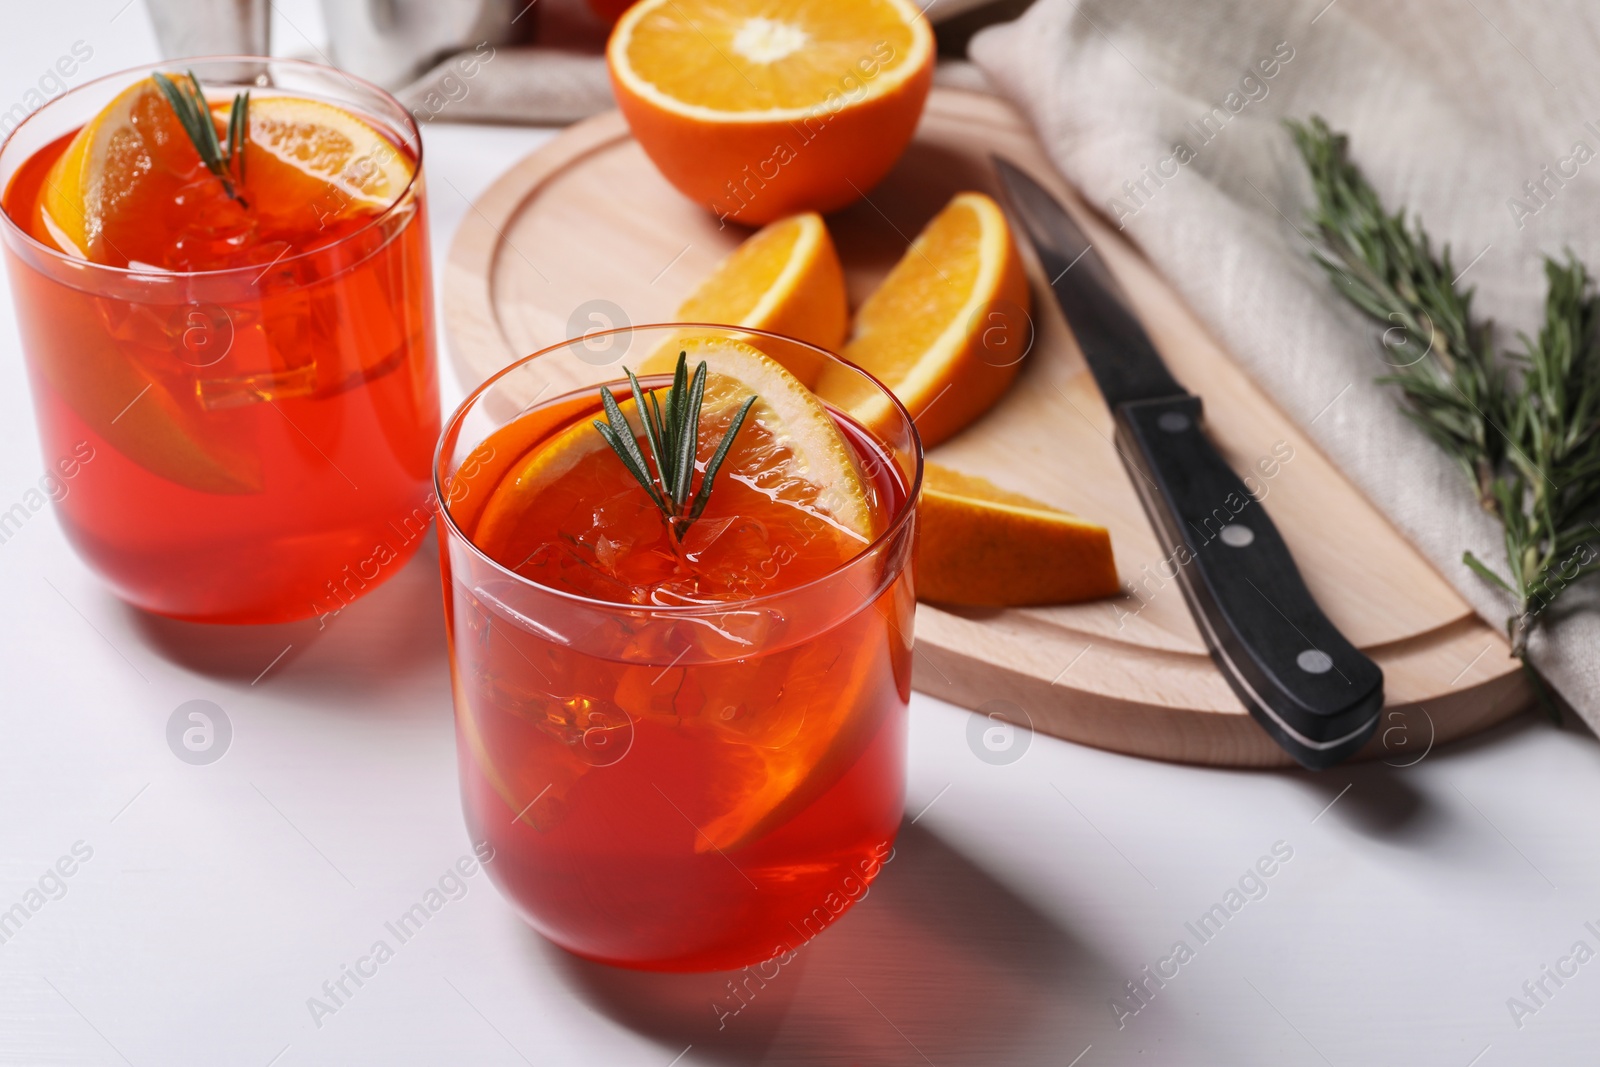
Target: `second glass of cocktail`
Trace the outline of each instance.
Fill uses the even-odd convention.
[[[124,599],[149,611],[199,622],[266,623],[334,613],[394,572],[419,545],[433,516],[429,465],[439,426],[420,139],[412,118],[389,94],[330,68],[287,60],[224,57],[123,72],[64,93],[18,125],[0,152],[1,232],[47,465],[74,480],[56,503],[60,523],[79,553]]]
[[[755,963],[791,953],[861,898],[888,858],[901,816],[914,597],[910,567],[921,450],[907,412],[869,376],[819,349],[786,338],[716,327],[657,326],[595,334],[534,354],[484,384],[446,425],[435,467],[464,807],[472,838],[494,847],[491,875],[532,926],[573,953],[612,964],[659,970],[713,970]],[[827,364],[815,395],[783,368]],[[623,366],[649,372],[630,382]]]

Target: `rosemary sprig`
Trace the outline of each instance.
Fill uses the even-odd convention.
[[[1522,352],[1497,353],[1492,325],[1471,315],[1472,289],[1457,289],[1448,246],[1435,257],[1426,232],[1403,211],[1388,215],[1374,190],[1349,158],[1347,138],[1313,115],[1307,124],[1288,123],[1311,178],[1318,205],[1309,215],[1323,242],[1316,256],[1341,294],[1385,327],[1384,344],[1396,369],[1377,380],[1400,387],[1405,413],[1468,473],[1481,506],[1503,524],[1506,557],[1503,575],[1467,551],[1462,560],[1479,577],[1511,595],[1517,609],[1506,621],[1512,654],[1526,663],[1527,642],[1549,605],[1577,580],[1600,569],[1600,302],[1588,271],[1569,254],[1564,262],[1546,257],[1547,295],[1544,324],[1536,337],[1521,336]],[[1527,671],[1548,710],[1554,710],[1531,667]]]
[[[228,196],[247,207],[246,201],[237,189],[245,183],[245,143],[248,132],[249,91],[235,94],[228,118],[225,144],[219,139],[210,108],[196,75],[190,69],[185,78],[176,80],[158,71],[153,76],[207,169],[221,181]]]
[[[634,431],[609,388],[600,389],[606,420],[592,423],[658,508],[675,539],[681,541],[688,528],[701,516],[709,499],[714,479],[757,396],[748,397],[733,417],[724,436],[707,461],[697,492],[691,493],[696,464],[700,415],[708,370],[706,361],[700,362],[691,379],[688,373],[686,351],[680,351],[671,388],[644,391],[633,371],[624,366],[650,454],[648,461]]]

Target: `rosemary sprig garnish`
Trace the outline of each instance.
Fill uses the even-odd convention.
[[[1472,289],[1457,289],[1448,246],[1435,258],[1425,231],[1402,210],[1390,216],[1358,168],[1349,161],[1347,139],[1314,115],[1307,124],[1288,123],[1310,175],[1318,205],[1310,214],[1324,245],[1316,254],[1339,292],[1385,327],[1384,347],[1395,356],[1395,371],[1377,380],[1400,387],[1405,413],[1469,474],[1481,506],[1502,523],[1506,556],[1504,575],[1466,551],[1462,560],[1476,575],[1512,596],[1516,610],[1506,621],[1512,654],[1526,663],[1527,643],[1546,610],[1573,582],[1600,569],[1600,340],[1600,302],[1587,269],[1569,254],[1564,262],[1546,257],[1547,294],[1544,324],[1536,337],[1521,336],[1522,352],[1497,353],[1492,325],[1471,315]],[[1531,667],[1527,671],[1548,710],[1554,710]]]
[[[184,79],[175,80],[158,71],[153,76],[207,169],[222,182],[227,195],[242,205],[248,205],[237,189],[245,182],[245,143],[248,132],[249,91],[235,94],[228,119],[225,144],[219,140],[210,108],[195,74],[190,69]]]
[[[701,516],[709,499],[714,479],[757,396],[748,397],[733,417],[724,436],[708,460],[697,491],[691,493],[696,464],[700,415],[708,370],[706,361],[700,362],[691,379],[688,373],[686,351],[680,351],[671,388],[644,391],[633,371],[624,366],[654,466],[646,459],[633,429],[609,388],[600,389],[606,420],[592,423],[658,508],[675,539],[681,541],[688,528]]]

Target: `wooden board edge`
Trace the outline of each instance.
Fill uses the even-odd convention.
[[[1076,743],[1133,756],[1185,764],[1250,769],[1286,768],[1296,765],[1256,724],[1241,705],[1222,710],[1163,706],[1058,684],[1054,679],[1004,670],[952,647],[918,643],[913,673],[913,689],[970,710],[981,710],[996,700],[1008,700],[1023,709],[1035,730]],[[1422,743],[1428,750],[1489,728],[1530,707],[1533,695],[1521,670],[1491,676],[1479,682],[1422,700],[1406,699],[1386,705],[1376,736],[1352,759],[1355,763],[1374,759],[1405,760]],[[1194,661],[1192,654],[1151,652],[1149,657]],[[1405,656],[1428,651],[1409,641]],[[1391,670],[1399,665],[1379,654],[1379,664]],[[1210,670],[1209,660],[1194,669]]]

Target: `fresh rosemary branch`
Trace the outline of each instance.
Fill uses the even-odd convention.
[[[1471,318],[1471,291],[1459,292],[1451,282],[1454,272],[1447,247],[1436,261],[1425,233],[1407,224],[1404,211],[1388,216],[1371,186],[1347,157],[1347,137],[1332,133],[1321,118],[1313,116],[1308,125],[1289,124],[1311,177],[1318,203],[1311,216],[1326,246],[1315,253],[1337,289],[1370,316],[1387,325],[1383,343],[1395,372],[1378,380],[1400,386],[1407,400],[1406,413],[1466,470],[1486,511],[1498,510],[1492,482],[1504,454],[1503,439],[1490,422],[1491,414],[1503,408],[1506,391],[1504,371],[1494,362],[1489,328]]]
[[[225,144],[219,140],[210,108],[195,74],[190,70],[184,79],[175,80],[158,71],[153,76],[207,169],[221,181],[228,195],[242,205],[247,203],[237,189],[245,182],[245,143],[248,132],[249,91],[235,94],[228,119]]]
[[[735,414],[723,438],[707,461],[697,492],[691,493],[695,469],[700,415],[707,376],[707,362],[700,362],[691,380],[688,373],[686,352],[680,351],[672,386],[664,391],[642,389],[634,372],[624,367],[654,465],[647,461],[633,429],[609,388],[600,390],[607,421],[593,420],[595,427],[659,509],[675,539],[681,541],[688,528],[701,516],[708,502],[714,479],[757,396],[749,396]]]
[[[1347,139],[1314,115],[1307,124],[1288,123],[1311,178],[1318,205],[1309,215],[1324,245],[1316,254],[1338,291],[1386,328],[1383,344],[1395,371],[1377,380],[1400,387],[1405,413],[1469,474],[1481,505],[1502,522],[1506,555],[1504,575],[1466,551],[1462,561],[1480,577],[1511,595],[1517,608],[1506,622],[1512,654],[1526,662],[1527,642],[1549,605],[1577,580],[1600,569],[1600,312],[1600,298],[1585,267],[1569,255],[1564,262],[1546,258],[1547,294],[1544,324],[1536,337],[1521,336],[1523,352],[1497,353],[1491,324],[1472,317],[1470,289],[1457,289],[1448,246],[1435,257],[1425,231],[1402,210],[1390,216],[1349,156]]]

